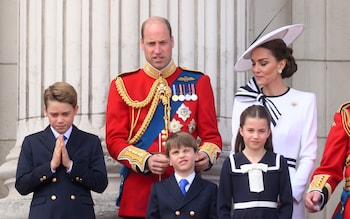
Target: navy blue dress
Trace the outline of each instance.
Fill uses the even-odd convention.
[[[228,219],[232,218],[237,219],[289,219],[292,217],[293,205],[293,201],[288,168],[287,163],[284,157],[270,151],[267,151],[259,163],[267,164],[268,167],[266,172],[262,172],[264,188],[262,192],[251,192],[249,184],[248,173],[241,170],[241,166],[245,164],[251,164],[251,163],[242,152],[230,155],[224,162],[222,167],[218,192],[218,201],[217,206],[218,218],[223,219]],[[233,217],[230,216],[233,209]]]

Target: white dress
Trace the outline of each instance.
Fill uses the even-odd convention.
[[[276,120],[276,126],[271,124],[274,152],[283,155],[288,161],[293,196],[294,200],[293,209],[293,219],[303,219],[305,214],[303,201],[302,200],[303,194],[316,159],[317,151],[317,118],[316,97],[314,93],[300,91],[290,87],[287,92],[279,96],[271,96],[267,97],[274,105],[278,110],[274,113],[279,112],[280,114]],[[231,153],[234,153],[234,145],[239,125],[240,116],[242,111],[249,106],[255,104],[263,104],[255,98],[245,97],[236,97],[234,101],[232,119],[232,148]],[[298,165],[295,167],[295,160]]]

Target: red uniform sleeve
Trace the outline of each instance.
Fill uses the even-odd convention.
[[[325,145],[324,151],[320,165],[314,172],[311,177],[311,183],[308,191],[312,191],[315,190],[323,193],[325,198],[325,202],[326,204],[330,196],[337,186],[343,179],[343,174],[345,174],[345,178],[350,176],[350,169],[345,165],[347,156],[350,154],[349,133],[345,130],[347,130],[349,125],[349,121],[343,121],[348,119],[343,115],[348,114],[349,116],[350,108],[342,107],[335,113],[333,123],[328,135]],[[344,168],[346,168],[345,173]]]
[[[217,156],[215,158],[216,160],[222,149],[222,141],[221,136],[218,130],[218,124],[216,112],[213,92],[209,77],[205,75],[199,79],[196,86],[196,90],[198,97],[198,106],[197,119],[198,123],[197,132],[199,137],[201,138],[200,146],[204,151],[206,147],[207,149],[207,145],[215,145],[220,151],[213,152],[212,150],[215,150],[215,147],[210,147],[208,149],[213,156]],[[212,163],[214,163],[214,157],[210,157]]]
[[[123,149],[129,145],[127,141],[128,136],[130,128],[129,115],[129,109],[120,96],[117,91],[116,87],[115,80],[113,80],[110,85],[106,113],[106,140],[107,148],[112,158],[118,161],[118,155]],[[130,166],[127,162],[122,161],[123,165]]]

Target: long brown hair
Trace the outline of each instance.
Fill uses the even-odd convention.
[[[243,128],[248,117],[249,118],[254,118],[265,119],[267,123],[269,131],[270,129],[271,131],[271,119],[270,115],[264,106],[260,105],[252,105],[247,108],[241,113],[240,120],[240,128]],[[245,142],[244,144],[243,136],[241,135],[239,130],[238,129],[235,144],[235,153],[242,151],[245,147]],[[264,145],[264,148],[269,151],[273,151],[272,137],[272,133],[270,133],[270,134],[266,141]]]

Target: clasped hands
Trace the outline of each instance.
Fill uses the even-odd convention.
[[[61,163],[67,170],[71,167],[72,161],[71,161],[67,150],[65,145],[63,135],[60,135],[56,140],[56,142],[52,158],[51,163],[51,169],[55,170],[58,166],[59,167]]]

